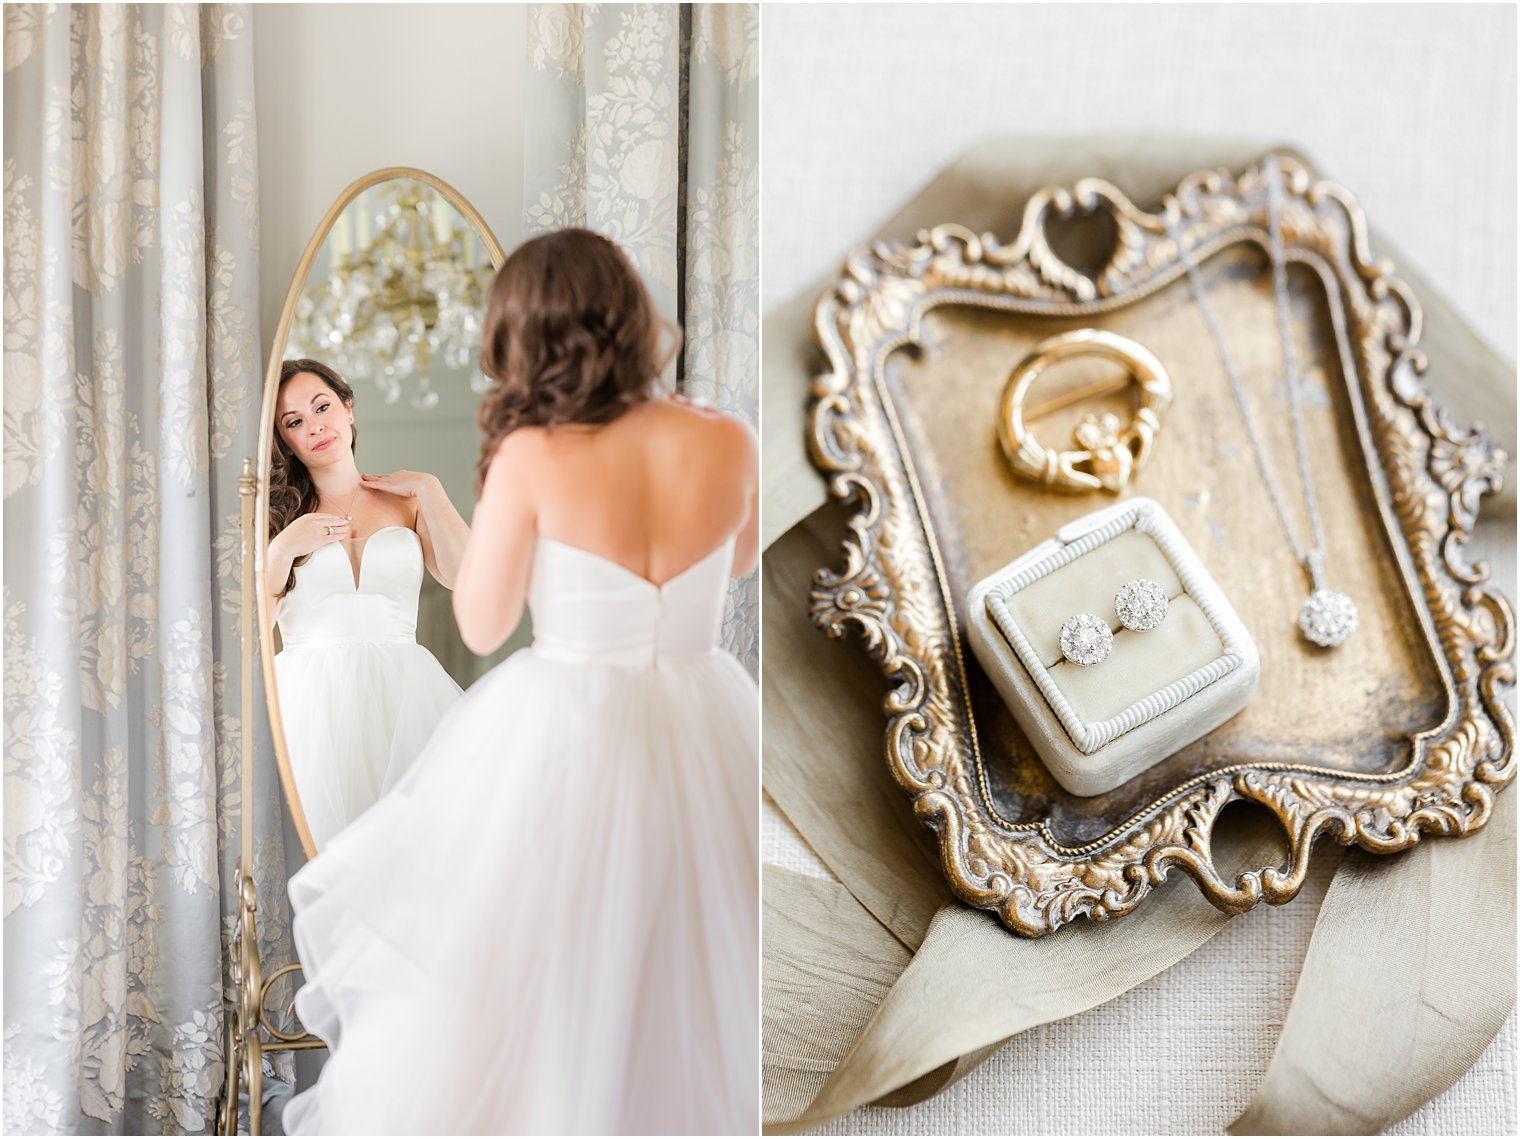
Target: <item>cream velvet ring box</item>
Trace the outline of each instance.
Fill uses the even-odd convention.
[[[1151,499],[1139,497],[1101,509],[1063,527],[1058,534],[976,584],[968,595],[970,638],[975,653],[1053,777],[1073,795],[1095,795],[1107,792],[1217,727],[1244,708],[1257,690],[1260,657],[1246,628],[1172,519]],[[1113,601],[1121,586],[1138,577],[1159,583],[1168,596],[1168,612],[1157,628],[1136,633],[1121,626]],[[1068,617],[1085,612],[1100,616],[1114,632],[1112,650],[1104,661],[1084,666],[1065,659],[1060,644],[1060,629]]]

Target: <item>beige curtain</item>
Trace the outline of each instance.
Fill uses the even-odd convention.
[[[237,763],[242,732],[268,729],[241,722],[238,705],[238,473],[254,446],[253,401],[260,379],[256,154],[250,15],[242,5],[6,5],[4,40],[4,426],[5,1128],[10,1133],[166,1133],[210,1130],[223,1076],[223,935],[236,908],[231,883],[239,802]],[[259,785],[261,928],[270,957],[289,960],[283,855],[273,763],[264,763]]]

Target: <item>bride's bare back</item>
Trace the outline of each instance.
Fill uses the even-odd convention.
[[[671,580],[737,533],[733,573],[748,574],[757,561],[759,541],[757,447],[749,426],[728,415],[653,398],[603,426],[528,427],[511,432],[497,450],[471,524],[471,539],[455,585],[454,608],[464,642],[476,653],[494,652],[516,628],[523,610],[536,540],[540,535],[609,560],[656,584]]]

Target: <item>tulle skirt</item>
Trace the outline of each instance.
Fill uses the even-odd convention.
[[[756,685],[724,652],[668,657],[652,668],[547,659],[530,648],[509,658],[471,688],[399,784],[290,881],[294,931],[306,982],[296,1002],[304,1025],[330,1043],[331,1055],[316,1086],[291,1101],[284,1115],[290,1133],[497,1133],[754,1134],[758,1127],[758,733]]]
[[[360,642],[285,649],[275,657],[279,702],[285,738],[303,813],[318,850],[398,783],[422,751],[445,715],[460,700],[461,690],[429,651],[414,642]]]

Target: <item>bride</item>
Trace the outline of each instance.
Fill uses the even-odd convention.
[[[417,606],[424,565],[444,586],[453,586],[470,532],[436,477],[403,470],[384,476],[360,475],[355,459],[354,391],[335,371],[317,361],[302,359],[283,362],[276,405],[276,437],[271,465],[267,581],[283,583],[271,606],[283,640],[275,664],[281,718],[302,812],[317,848],[374,803],[409,767],[461,691],[430,652],[416,643]]]
[[[718,644],[729,575],[751,572],[758,557],[758,482],[754,435],[738,420],[657,396],[653,385],[676,346],[625,255],[607,239],[573,228],[528,241],[507,260],[490,292],[481,360],[494,385],[481,404],[483,487],[453,597],[463,640],[476,653],[493,652],[531,609],[535,640],[473,685],[399,784],[288,883],[305,983],[296,1000],[302,1021],[332,1048],[318,1083],[286,1107],[289,1133],[756,1133],[758,1126],[758,713],[755,682]]]

